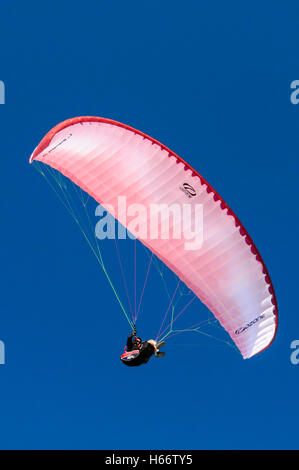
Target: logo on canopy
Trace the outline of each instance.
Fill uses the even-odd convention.
[[[186,195],[189,198],[196,196],[196,191],[191,185],[187,183],[183,183],[183,184],[180,188]]]

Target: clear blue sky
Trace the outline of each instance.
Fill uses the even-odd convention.
[[[6,365],[0,365],[0,449],[47,449],[131,449],[298,448],[298,405],[299,367],[290,363],[290,342],[299,338],[299,324],[297,300],[298,184],[298,141],[299,107],[290,103],[290,82],[299,78],[298,43],[298,2],[180,1],[35,1],[0,2],[0,78],[6,85],[6,105],[0,105],[1,203],[1,257],[0,338],[6,347]],[[272,277],[279,304],[280,324],[276,339],[270,349],[250,360],[244,361],[228,347],[196,336],[170,340],[165,360],[153,360],[145,367],[129,370],[118,361],[128,328],[102,274],[73,223],[39,174],[28,163],[29,155],[45,133],[62,120],[79,115],[103,116],[124,122],[151,135],[171,148],[201,173],[223,197],[241,219],[260,251]],[[159,305],[161,294],[153,281],[142,315],[155,332],[162,320]]]

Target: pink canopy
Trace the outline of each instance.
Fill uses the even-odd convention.
[[[278,321],[277,305],[274,291],[268,272],[260,255],[249,235],[234,213],[204,178],[173,152],[154,139],[126,125],[107,119],[96,117],[77,117],[63,122],[55,127],[46,135],[30,157],[30,162],[38,160],[56,169],[70,179],[105,207],[109,204],[116,208],[119,195],[126,197],[127,204],[141,204],[147,207],[153,204],[183,204],[187,201],[190,205],[201,204],[203,209],[203,242],[201,247],[195,250],[186,250],[182,239],[153,239],[149,237],[140,240],[151,250],[192,290],[211,311],[235,342],[244,358],[249,358],[267,348],[272,342],[276,333]],[[130,229],[138,239],[138,233]],[[151,221],[145,220],[148,225]]]

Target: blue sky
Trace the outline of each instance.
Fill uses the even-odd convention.
[[[299,108],[290,102],[290,83],[299,78],[298,45],[298,2],[227,2],[167,1],[35,1],[0,2],[0,78],[5,84],[5,105],[0,105],[1,203],[1,253],[0,339],[5,343],[6,365],[0,365],[0,449],[253,449],[298,448],[298,405],[299,367],[290,363],[290,342],[299,338],[297,293],[298,189],[298,138]],[[258,247],[270,272],[278,300],[280,321],[277,337],[270,349],[246,362],[228,346],[189,333],[169,341],[165,360],[152,360],[146,367],[128,369],[119,360],[128,326],[101,272],[78,231],[43,179],[27,162],[31,152],[48,130],[65,119],[80,115],[105,116],[133,126],[161,141],[187,161],[205,177],[239,216]],[[157,281],[152,277],[144,301],[141,335],[152,335],[160,325],[164,301]],[[107,256],[115,273],[111,244],[107,244]],[[203,319],[208,313],[198,303],[198,313]]]

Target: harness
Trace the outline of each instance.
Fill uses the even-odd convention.
[[[120,359],[125,363],[129,362],[136,358],[140,353],[140,350],[133,350],[131,351],[126,351],[121,355]]]
[[[124,351],[120,358],[123,363],[127,364],[129,363],[137,357],[139,356],[141,349],[142,344],[141,340],[139,337],[140,341],[139,345],[137,345],[135,344],[136,349],[135,349],[131,351],[127,351],[127,346],[125,346]]]

